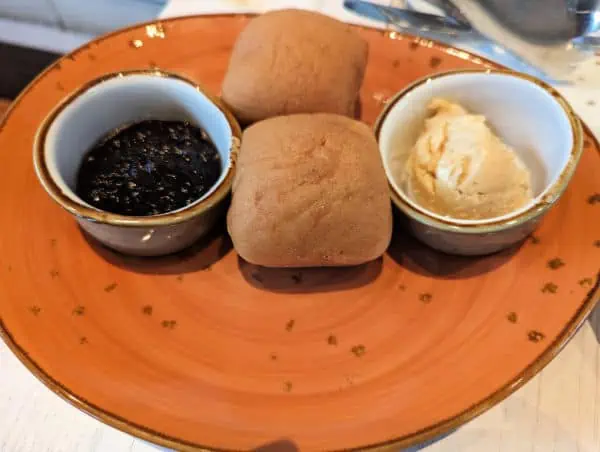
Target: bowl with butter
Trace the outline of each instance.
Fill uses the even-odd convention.
[[[417,238],[435,249],[452,254],[467,255],[482,255],[492,253],[516,244],[531,234],[545,214],[559,199],[567,187],[582,153],[583,134],[579,120],[569,105],[556,90],[534,77],[509,71],[482,69],[455,71],[436,74],[416,81],[391,99],[375,124],[375,131],[394,203],[407,219],[409,229]]]

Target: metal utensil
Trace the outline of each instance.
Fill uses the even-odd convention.
[[[461,13],[460,9],[455,6],[452,0],[420,0],[436,8],[441,15],[448,16],[467,24],[469,23],[468,19]],[[413,10],[420,10],[417,8],[413,8],[412,2],[410,0],[406,0],[406,8]]]
[[[370,18],[374,20],[398,25],[404,28],[409,28],[420,31],[455,35],[460,32],[469,32],[473,29],[468,23],[455,16],[441,16],[400,8],[382,5],[361,0],[344,0],[344,7],[362,16]]]
[[[514,33],[529,41],[541,44],[550,44],[569,41],[571,39],[597,32],[600,28],[600,0],[478,0],[481,7],[492,17]],[[430,2],[436,2],[440,0],[426,0]],[[471,24],[476,27],[475,23]]]
[[[409,9],[387,6],[364,0],[346,0],[343,5],[351,11],[368,18],[383,22],[400,30],[409,32],[430,39],[442,40],[448,44],[458,46],[498,61],[513,68],[553,82],[570,82],[569,77],[574,65],[583,59],[585,52],[598,48],[600,39],[590,36],[580,37],[557,43],[555,41],[542,44],[531,42],[508,28],[487,10],[480,0],[424,0],[442,11],[453,16],[442,16]],[[593,29],[593,24],[588,20],[587,30]],[[584,10],[578,10],[580,15]],[[409,0],[409,7],[413,5]]]
[[[539,45],[552,45],[573,40],[572,44],[584,50],[600,45],[600,36],[588,36],[600,30],[600,0],[479,0],[479,4],[488,15],[509,28],[511,32],[518,34],[523,38]],[[428,32],[454,35],[472,33],[475,28],[457,6],[461,4],[461,0],[455,0],[456,4],[449,0],[421,0],[438,8],[444,12],[444,16],[421,12],[417,10],[388,6],[364,0],[344,0],[344,7],[360,15],[406,28],[410,28]],[[551,8],[562,4],[564,9]]]

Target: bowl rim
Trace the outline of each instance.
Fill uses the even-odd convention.
[[[212,208],[228,195],[233,181],[235,165],[241,142],[242,133],[241,128],[237,120],[220,99],[209,92],[197,82],[182,75],[160,69],[132,69],[108,73],[93,79],[82,85],[61,100],[42,121],[36,132],[33,145],[33,156],[35,172],[45,191],[63,208],[73,215],[81,219],[103,224],[126,227],[147,227],[171,225],[182,223],[204,213]],[[225,176],[222,180],[214,185],[215,190],[203,199],[177,210],[157,215],[145,216],[131,216],[118,214],[97,209],[76,201],[66,195],[56,182],[47,166],[45,156],[47,134],[58,115],[64,111],[72,102],[91,89],[113,79],[140,75],[178,80],[188,84],[205,97],[222,112],[231,130],[230,155],[228,165],[224,168]]]
[[[544,196],[525,210],[521,212],[496,221],[484,220],[466,224],[448,217],[443,219],[434,217],[424,211],[414,207],[404,200],[392,182],[386,171],[392,201],[397,208],[410,218],[435,229],[451,232],[466,234],[476,234],[497,232],[523,224],[545,213],[562,195],[566,189],[574,173],[583,151],[583,131],[580,120],[570,105],[558,91],[550,85],[534,76],[507,69],[478,68],[443,71],[417,79],[395,94],[388,102],[375,121],[373,128],[376,139],[379,144],[381,131],[388,115],[405,96],[415,89],[432,80],[452,76],[457,76],[473,74],[492,74],[518,78],[534,84],[543,89],[555,100],[562,109],[569,122],[572,135],[572,145],[567,162],[564,166],[555,182],[548,187]],[[379,146],[380,154],[383,160],[383,149]]]

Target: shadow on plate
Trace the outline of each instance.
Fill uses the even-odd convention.
[[[495,270],[509,261],[517,252],[522,245],[522,243],[491,255],[475,257],[456,256],[436,251],[417,240],[404,225],[399,213],[395,212],[394,217],[394,230],[391,244],[386,253],[402,267],[414,273],[433,278],[452,279],[465,279],[479,276]]]
[[[247,282],[257,288],[264,290],[281,293],[312,293],[351,290],[368,284],[375,280],[381,272],[382,262],[381,258],[365,264],[349,267],[313,268],[270,268],[253,265],[238,257],[238,264],[240,271]]]
[[[255,452],[296,452],[300,450],[292,441],[288,440],[278,440],[258,447],[252,450]]]
[[[442,435],[422,443],[408,448],[403,449],[399,452],[417,452],[421,451],[430,446],[444,439],[452,434],[458,430],[456,429],[448,432]]]
[[[84,231],[80,229],[84,237],[93,251],[109,263],[115,266],[139,273],[150,274],[184,274],[208,269],[231,251],[233,247],[230,239],[226,231],[225,220],[218,224],[205,236],[189,247],[179,252],[170,255],[157,257],[136,257],[123,254],[110,249],[101,244],[91,237]]]
[[[253,449],[253,452],[296,452],[300,450],[292,441],[286,440],[279,440]],[[425,442],[418,445],[403,449],[399,452],[418,452],[447,437],[457,430],[453,430],[433,439]]]
[[[588,321],[594,333],[597,343],[600,344],[600,303],[595,306],[588,318]],[[596,277],[596,284],[590,290],[588,296],[596,290],[600,285],[600,271]]]
[[[361,119],[362,113],[362,101],[359,96],[355,102],[354,109],[354,119],[359,120]]]

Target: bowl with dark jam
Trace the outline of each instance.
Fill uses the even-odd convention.
[[[34,164],[40,182],[51,197],[75,217],[84,231],[105,245],[123,253],[144,256],[156,256],[176,252],[190,245],[207,232],[224,212],[227,195],[230,191],[241,134],[238,123],[222,102],[199,87],[196,83],[178,75],[159,71],[129,71],[104,76],[89,83],[63,100],[43,122],[38,131],[34,145]]]

